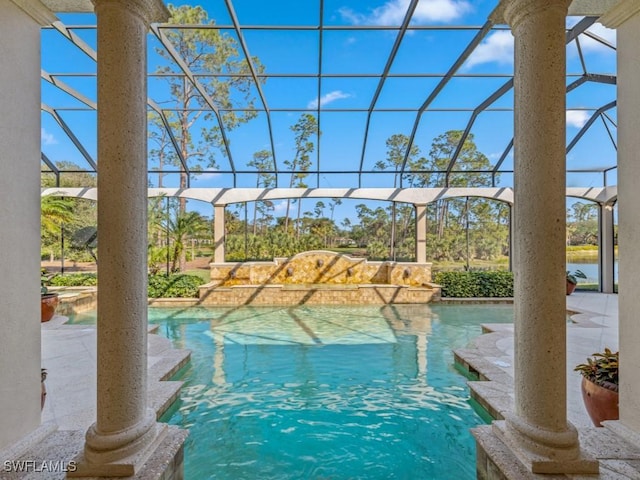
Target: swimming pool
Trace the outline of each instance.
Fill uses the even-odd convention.
[[[398,305],[345,307],[324,306],[285,308],[254,307],[224,308],[150,309],[149,320],[160,325],[159,333],[171,339],[177,347],[192,349],[192,361],[182,374],[185,384],[180,401],[162,420],[191,430],[185,449],[185,479],[409,479],[420,478],[475,479],[475,446],[468,429],[485,421],[472,409],[464,377],[454,369],[452,349],[464,346],[480,333],[480,323],[513,321],[513,306]]]

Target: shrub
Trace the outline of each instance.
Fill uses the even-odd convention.
[[[149,298],[198,298],[198,287],[204,282],[201,277],[193,275],[173,274],[168,277],[164,275],[149,275],[148,280],[148,294]],[[50,285],[55,286],[97,286],[97,275],[94,273],[81,273],[79,274],[57,275],[50,280]]]
[[[169,276],[161,275],[149,275],[148,298],[198,298],[198,287],[203,283],[201,278],[193,275],[175,274]]]
[[[94,273],[79,273],[77,274],[73,274],[57,275],[51,278],[49,282],[50,286],[57,286],[61,287],[64,286],[68,287],[73,286],[97,286],[97,275]]]
[[[506,271],[448,271],[446,272],[439,272],[434,275],[434,282],[442,286],[442,297],[468,298],[479,297],[513,297],[513,273]]]

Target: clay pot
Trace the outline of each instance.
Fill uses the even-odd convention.
[[[576,286],[578,285],[568,281],[566,283],[566,295],[571,295],[574,291],[576,288]]]
[[[581,387],[583,400],[588,414],[592,421],[596,427],[602,427],[601,422],[605,420],[619,420],[618,398],[619,396],[618,392],[605,388],[590,381],[583,377]]]
[[[46,322],[50,320],[53,316],[59,302],[59,297],[57,293],[47,293],[41,295],[41,322]]]

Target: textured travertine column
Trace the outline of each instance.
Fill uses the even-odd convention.
[[[640,192],[637,185],[640,174],[640,137],[638,133],[640,126],[640,48],[640,3],[636,0],[623,0],[600,20],[605,26],[617,29],[617,49],[618,63],[617,74],[618,142],[618,169],[619,259],[619,336],[620,358],[620,421],[611,427],[621,428],[628,439],[640,445],[640,350],[640,329],[638,319],[640,308],[640,297],[637,292],[638,274],[640,270],[640,250],[638,246],[640,239]]]
[[[515,66],[514,89],[515,111],[514,241],[515,385],[515,414],[508,415],[505,423],[497,422],[495,431],[533,473],[572,473],[597,471],[597,462],[581,461],[577,432],[567,421],[566,400],[565,196],[565,20],[569,0],[509,0],[503,2],[505,19],[511,27],[515,40]]]
[[[225,205],[214,205],[214,263],[225,263]]]
[[[39,300],[40,216],[40,27],[56,18],[38,2],[33,2],[26,11],[9,0],[0,0],[0,167],[2,171],[0,178],[0,190],[2,194],[0,205],[0,264],[2,273],[0,280],[0,451],[34,430],[40,425],[40,375],[41,361]]]
[[[134,474],[152,452],[167,427],[156,423],[155,413],[147,407],[147,166],[146,95],[146,37],[150,21],[166,20],[166,9],[160,0],[94,0],[98,27],[98,228],[100,251],[98,307],[97,386],[97,421],[88,429],[83,458],[79,459],[79,468],[72,476],[126,476]]]
[[[613,204],[604,204],[599,206],[599,258],[600,288],[603,293],[614,293],[614,264],[615,260],[614,249],[614,233]]]
[[[427,263],[426,233],[427,231],[427,224],[426,205],[418,204],[415,205],[416,223],[416,263]]]

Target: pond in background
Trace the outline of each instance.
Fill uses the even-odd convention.
[[[599,281],[599,267],[597,257],[592,258],[571,258],[567,260],[567,270],[574,272],[577,270],[581,270],[589,278],[585,279],[578,279],[578,283],[593,283],[597,284]],[[614,282],[618,283],[618,261],[616,258],[614,265]]]

